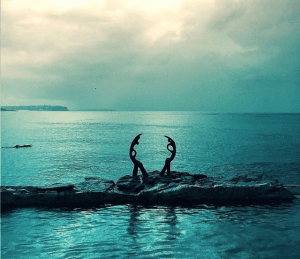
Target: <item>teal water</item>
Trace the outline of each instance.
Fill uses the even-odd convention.
[[[262,175],[265,180],[277,179],[286,184],[300,184],[300,114],[218,114],[194,112],[38,112],[21,111],[17,112],[2,112],[2,146],[6,147],[25,144],[33,144],[33,148],[1,149],[1,185],[41,185],[58,182],[79,182],[89,175],[115,180],[132,171],[132,164],[128,155],[130,143],[137,134],[142,133],[139,146],[136,146],[138,157],[148,171],[161,169],[169,153],[166,149],[167,141],[164,135],[172,136],[177,146],[177,154],[172,164],[173,170],[201,173],[220,178],[236,175]],[[27,208],[1,211],[1,258],[283,258],[300,258],[300,203],[298,199],[291,203],[270,206],[224,207],[207,206],[183,207],[162,206],[147,207],[130,205],[120,206],[109,206],[86,209],[82,208],[42,209]]]

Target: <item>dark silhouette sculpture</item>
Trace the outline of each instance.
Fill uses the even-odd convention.
[[[174,158],[175,158],[176,154],[176,146],[175,142],[169,137],[168,136],[164,136],[168,139],[169,143],[167,146],[168,151],[172,152],[171,153],[171,157],[170,157],[165,160],[165,164],[160,174],[161,176],[165,174],[165,171],[167,175],[170,175],[171,171],[171,163]],[[173,147],[172,148],[172,150],[169,149],[169,146]]]
[[[143,134],[138,134],[134,139],[131,144],[129,154],[130,158],[134,165],[133,171],[133,175],[131,176],[137,176],[139,167],[142,173],[143,177],[148,177],[148,174],[144,167],[142,163],[135,158],[137,153],[135,149],[134,150],[134,146],[139,144],[138,140],[139,142],[140,136]],[[133,153],[134,151],[134,155]]]

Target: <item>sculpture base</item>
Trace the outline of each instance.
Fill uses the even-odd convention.
[[[236,181],[236,178],[225,182],[218,182],[213,178],[202,175],[195,175],[183,172],[173,172],[169,175],[160,176],[158,171],[154,171],[146,178],[139,176],[133,177],[129,175],[121,177],[116,184],[112,181],[109,181],[94,177],[86,178],[84,182],[72,185],[70,184],[55,186],[55,185],[43,187],[25,186],[1,186],[1,201],[2,207],[50,206],[61,207],[77,207],[96,206],[106,204],[129,204],[133,203],[144,204],[177,205],[216,204],[246,205],[249,204],[266,204],[275,202],[292,201],[295,197],[293,193],[277,182],[272,182],[261,184],[249,181]]]

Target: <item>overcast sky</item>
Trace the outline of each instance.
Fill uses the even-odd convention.
[[[300,0],[294,0],[167,0],[99,0],[93,1],[79,0],[1,0],[2,36],[2,88],[2,105],[64,105],[71,109],[90,108],[103,108],[119,110],[192,110],[222,112],[300,112]]]

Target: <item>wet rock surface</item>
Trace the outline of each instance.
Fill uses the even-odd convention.
[[[129,192],[137,193],[145,188],[145,184],[143,183],[142,182],[140,176],[136,176],[126,175],[122,177],[117,181],[116,185],[118,189],[118,190],[122,191]]]
[[[32,186],[1,186],[1,201],[2,207],[9,206],[21,207],[24,206],[95,206],[103,204],[126,204],[130,203],[151,204],[166,204],[179,205],[208,203],[211,204],[239,204],[264,203],[287,201],[292,201],[295,197],[291,191],[290,191],[277,181],[267,182],[261,182],[257,177],[241,176],[236,177],[222,181],[212,177],[198,174],[194,175],[186,172],[178,172],[172,171],[170,175],[160,176],[160,171],[154,171],[144,178],[140,175],[134,177],[130,175],[125,175],[116,182],[95,177],[88,177],[82,182],[74,184],[63,183],[40,187]]]
[[[174,171],[169,175],[165,175],[161,176],[159,171],[154,171],[151,173],[149,173],[148,177],[145,178],[140,176],[136,176],[126,175],[122,177],[117,181],[116,185],[119,190],[125,190],[129,191],[138,192],[146,188],[150,188],[154,185],[162,184],[167,185],[172,183],[177,184],[186,184],[193,185],[199,180],[207,178],[207,176],[199,174],[200,175],[193,175],[186,172],[178,172]]]

